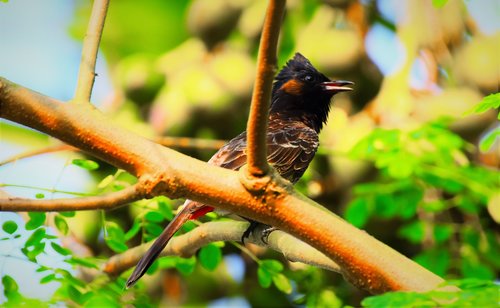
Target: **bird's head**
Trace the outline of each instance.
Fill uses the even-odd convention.
[[[294,57],[288,61],[276,77],[273,86],[272,95],[271,112],[276,112],[289,113],[300,116],[303,115],[309,115],[316,118],[315,129],[319,130],[326,121],[330,107],[330,102],[333,96],[340,92],[351,91],[352,82],[339,80],[333,81],[328,78],[313,67],[309,60],[299,53],[296,53]]]

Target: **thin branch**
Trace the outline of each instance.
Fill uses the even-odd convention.
[[[107,209],[112,209],[131,202],[143,199],[143,195],[139,183],[119,191],[100,196],[85,197],[77,198],[49,199],[45,200],[20,198],[9,196],[0,198],[0,211],[13,211],[17,212],[26,211],[48,212],[53,211],[73,211],[84,210]]]
[[[248,153],[247,158],[247,170],[250,175],[260,177],[264,175],[268,172],[266,136],[268,117],[268,113],[271,97],[272,83],[276,70],[277,61],[276,56],[278,39],[286,2],[285,0],[270,0],[268,6],[261,36],[257,66],[257,74],[253,91],[249,117],[247,125],[247,149]]]
[[[184,149],[209,150],[218,150],[228,141],[222,140],[217,140],[183,137],[173,137],[165,136],[163,137],[158,137],[151,139],[153,141],[164,146],[173,148]],[[17,154],[2,161],[0,161],[0,166],[2,166],[22,159],[44,154],[62,151],[79,151],[79,149],[66,144],[61,144],[59,145],[53,145],[38,149],[31,150]]]
[[[90,99],[95,78],[95,68],[98,50],[109,3],[109,0],[95,0],[92,9],[92,11],[87,30],[83,43],[82,55],[79,70],[77,86],[75,93],[74,101],[79,102],[89,102]]]
[[[54,145],[46,147],[39,149],[32,150],[21,153],[6,159],[0,162],[0,166],[17,161],[21,159],[27,158],[43,154],[52,153],[61,151],[72,150],[79,150],[67,144],[60,144],[58,145]]]
[[[218,221],[205,223],[185,234],[173,238],[162,252],[160,256],[176,256],[189,257],[195,254],[198,249],[210,243],[220,241],[239,241],[243,232],[248,228],[248,223],[244,222],[230,221]],[[323,268],[329,270],[339,272],[341,268],[327,257],[312,247],[288,234],[281,231],[274,231],[269,237],[268,247],[282,253],[289,260],[293,262],[301,262]],[[117,275],[134,266],[152,243],[151,242],[129,249],[124,253],[111,257],[103,266],[103,271],[109,274]],[[260,239],[262,232],[254,232],[247,242],[263,245]]]
[[[325,209],[320,205],[295,191],[289,182],[281,178],[273,169],[262,179],[266,181],[265,189],[256,191],[246,188],[241,182],[243,171],[238,172],[210,165],[154,143],[113,124],[99,111],[77,104],[71,106],[22,87],[0,77],[0,117],[28,126],[55,137],[138,177],[141,183],[141,190],[146,198],[163,195],[173,198],[188,198],[278,228],[316,248],[341,266],[344,277],[355,285],[376,294],[392,290],[425,291],[432,290],[443,282],[441,278]]]

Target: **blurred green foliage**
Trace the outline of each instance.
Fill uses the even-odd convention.
[[[303,52],[325,75],[356,81],[356,90],[351,96],[336,96],[332,119],[323,132],[324,140],[320,153],[296,188],[343,215],[349,221],[446,279],[458,279],[446,283],[460,287],[462,291],[450,293],[437,290],[426,293],[397,292],[371,297],[348,284],[338,275],[307,266],[288,264],[273,252],[222,243],[209,244],[191,258],[163,257],[156,261],[146,276],[132,290],[123,290],[128,271],[117,277],[110,277],[97,271],[106,259],[157,237],[173,215],[178,202],[162,197],[134,202],[127,207],[111,211],[44,213],[29,213],[24,227],[11,220],[2,224],[2,241],[17,239],[24,228],[30,232],[20,251],[44,274],[39,283],[59,282],[60,287],[48,304],[25,298],[12,277],[2,276],[6,306],[33,305],[107,306],[204,305],[213,300],[239,296],[255,307],[271,303],[275,306],[340,307],[345,305],[377,307],[493,306],[499,286],[493,283],[500,269],[498,224],[500,220],[498,122],[491,116],[500,106],[495,67],[497,36],[484,36],[465,26],[466,10],[459,1],[406,2],[411,6],[407,24],[387,19],[375,2],[337,1],[289,1],[279,48],[280,67],[295,51]],[[266,1],[224,0],[163,1],[159,0],[138,1],[123,0],[110,3],[102,44],[116,92],[112,103],[102,107],[115,122],[149,138],[163,134],[206,138],[230,139],[244,129],[254,76],[256,55]],[[408,75],[383,76],[366,53],[366,33],[376,25],[381,25],[393,32],[410,51],[413,46],[429,70],[425,89],[410,89]],[[137,181],[130,175],[89,157],[75,156],[71,163],[92,173],[95,180],[91,194],[73,193],[77,195],[98,195],[123,189]],[[47,136],[1,122],[2,138],[40,147],[51,143]],[[91,7],[87,1],[78,1],[71,33],[78,40],[84,36]],[[58,238],[71,235],[83,241],[95,257],[82,256],[77,249],[65,246]],[[74,270],[46,266],[40,257],[50,251],[59,254]],[[225,257],[236,253],[242,262],[243,279],[238,280],[231,275]],[[207,160],[213,152],[193,149],[186,153]],[[391,122],[397,109],[410,109],[401,122]],[[411,29],[415,42],[405,42],[404,31],[408,24]],[[190,221],[180,231],[187,232],[197,226]],[[377,109],[381,96],[388,105]],[[214,214],[201,219],[205,221],[219,218]],[[37,193],[36,198],[45,198],[44,193]],[[484,96],[480,105],[473,105]]]

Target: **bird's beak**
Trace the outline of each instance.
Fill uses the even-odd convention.
[[[353,86],[354,84],[353,82],[349,81],[339,80],[334,81],[322,82],[323,89],[329,92],[339,92],[350,91],[354,90],[349,86]]]

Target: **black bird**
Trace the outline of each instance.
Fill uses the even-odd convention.
[[[303,174],[312,160],[319,146],[318,134],[327,120],[331,98],[337,93],[345,91],[351,91],[353,83],[348,81],[333,81],[315,69],[309,61],[298,52],[293,59],[289,60],[276,77],[273,86],[267,134],[268,161],[280,174],[284,178],[293,183],[297,182]],[[127,288],[133,285],[144,274],[161,252],[174,234],[187,220],[195,219],[215,209],[211,206],[186,199],[184,206],[173,219],[142,258],[126,283]],[[207,163],[229,169],[237,170],[246,163],[246,131],[225,144]],[[250,234],[258,223],[252,221],[249,229],[244,233],[242,240]]]

